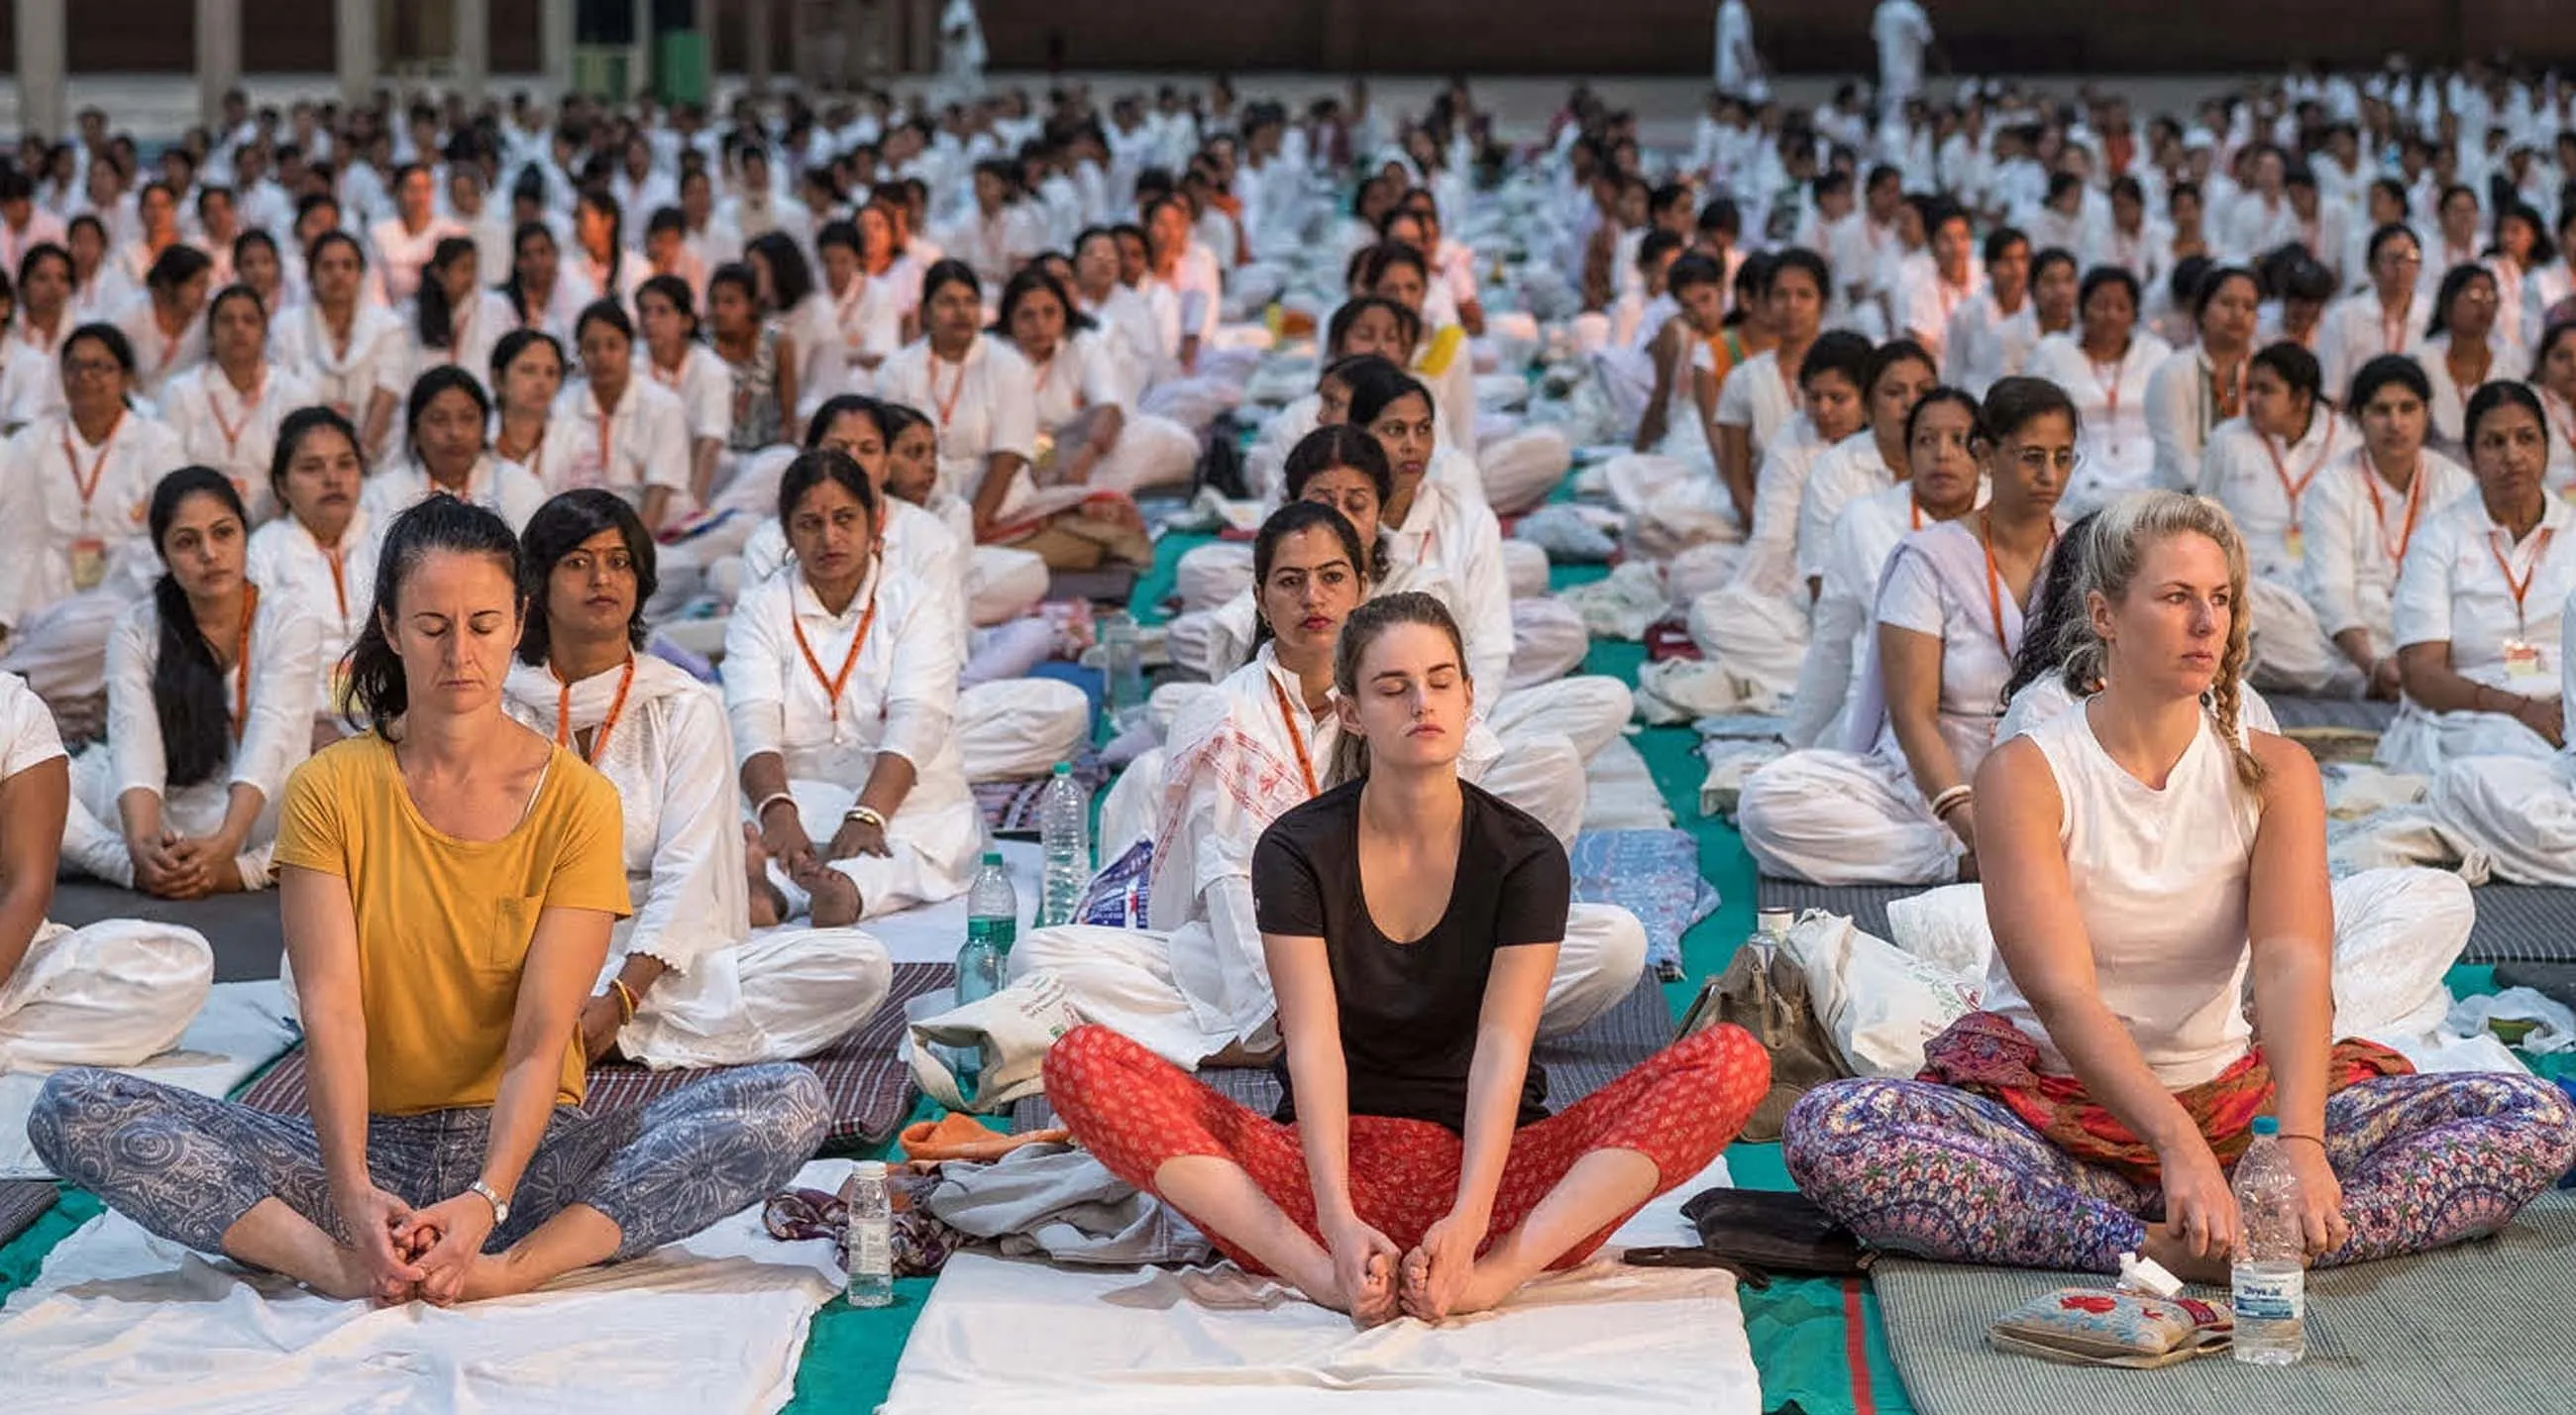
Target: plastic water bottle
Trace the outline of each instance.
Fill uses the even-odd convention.
[[[887,1167],[883,1161],[862,1161],[856,1165],[841,1194],[848,1214],[844,1248],[846,1266],[845,1299],[850,1307],[887,1307],[893,1299],[891,1205],[887,1185]]]
[[[1071,923],[1093,872],[1089,839],[1089,803],[1087,794],[1072,777],[1070,764],[1058,762],[1042,801],[1040,817],[1043,864],[1040,907],[1036,920],[1041,928]]]
[[[1108,712],[1116,731],[1127,732],[1146,719],[1148,694],[1144,673],[1140,632],[1134,618],[1124,611],[1110,611],[1097,620]]]
[[[1001,990],[1006,980],[1009,953],[1015,942],[1018,909],[1016,891],[999,852],[987,851],[969,889],[967,937],[957,956],[955,990],[958,1006],[986,998]],[[973,1097],[980,1074],[981,1048],[941,1046],[940,1052],[965,1097]]]
[[[1794,918],[1792,910],[1764,909],[1757,912],[1757,929],[1746,944],[1754,961],[1752,976],[1754,998],[1758,1001],[1763,1025],[1761,1040],[1767,1048],[1776,1048],[1788,1042],[1786,1020],[1773,989],[1773,969],[1781,950],[1787,946]]]
[[[2305,1357],[2304,1304],[2305,1251],[2299,1182],[2278,1137],[2279,1120],[2266,1116],[2253,1121],[2253,1140],[2237,1167],[2232,1187],[2244,1234],[2232,1267],[2232,1304],[2236,1318],[2232,1352],[2239,1362],[2267,1365],[2293,1365]]]

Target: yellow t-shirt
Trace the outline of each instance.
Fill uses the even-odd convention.
[[[366,1027],[369,1112],[393,1115],[491,1105],[496,1097],[521,972],[541,910],[548,906],[596,910],[623,917],[632,911],[622,856],[622,813],[614,786],[574,754],[557,747],[527,815],[510,834],[488,843],[460,840],[432,828],[409,798],[392,746],[372,733],[342,741],[315,755],[293,774],[285,787],[274,862],[338,876],[348,882],[357,926],[360,996]],[[585,1094],[585,1060],[576,1036],[567,1041],[557,1103],[578,1104]]]

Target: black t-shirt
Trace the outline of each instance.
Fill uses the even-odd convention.
[[[1252,875],[1258,925],[1264,933],[1322,937],[1326,942],[1347,1069],[1350,1114],[1423,1119],[1462,1133],[1477,1027],[1496,949],[1560,943],[1564,935],[1571,890],[1568,860],[1557,838],[1533,817],[1471,785],[1461,784],[1465,799],[1457,867],[1446,910],[1427,935],[1408,944],[1382,934],[1363,901],[1357,847],[1360,781],[1327,792],[1279,817],[1264,833],[1253,856]],[[1517,1124],[1545,1118],[1545,1073],[1534,1060],[1528,1069]],[[1293,1089],[1284,1054],[1277,1065],[1284,1092],[1277,1119],[1295,1121]]]

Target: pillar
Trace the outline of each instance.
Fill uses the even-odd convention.
[[[375,0],[335,0],[335,48],[339,85],[343,101],[356,106],[368,102],[378,80],[380,63]]]
[[[60,142],[69,131],[69,113],[67,87],[67,24],[65,0],[16,0],[12,7],[21,128]]]
[[[707,106],[713,111],[717,104],[719,63],[718,48],[718,0],[693,0],[693,25],[699,35],[704,54],[704,88]]]
[[[542,0],[540,8],[540,59],[549,104],[557,102],[573,88],[573,55],[576,41],[575,0]]]
[[[489,0],[453,0],[452,25],[452,65],[455,90],[469,106],[479,105],[486,99],[489,76]]]
[[[747,0],[745,12],[746,60],[747,87],[753,95],[766,95],[772,76],[772,34],[773,0]]]
[[[194,0],[194,54],[199,93],[200,121],[211,128],[220,120],[223,93],[239,83],[242,64],[242,23],[241,0]]]
[[[658,47],[653,0],[633,0],[633,42],[629,67],[628,92],[615,96],[621,101],[632,100],[637,93],[653,89]]]
[[[940,52],[940,23],[942,6],[939,0],[908,0],[909,21],[906,27],[906,49],[901,66],[905,71],[916,74],[930,74],[939,72],[942,60]]]

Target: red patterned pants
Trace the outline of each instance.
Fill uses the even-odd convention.
[[[1118,1177],[1149,1193],[1162,1164],[1179,1157],[1208,1156],[1236,1162],[1295,1224],[1324,1244],[1297,1129],[1249,1111],[1118,1032],[1094,1024],[1069,1032],[1054,1045],[1045,1062],[1045,1093],[1064,1125]],[[1516,1131],[1493,1206],[1488,1243],[1514,1230],[1584,1155],[1609,1148],[1636,1151],[1658,1166],[1657,1195],[1694,1177],[1734,1138],[1769,1088],[1769,1057],[1747,1032],[1722,1025],[1668,1047],[1569,1109]],[[1349,1121],[1349,1186],[1357,1216],[1407,1251],[1453,1206],[1463,1166],[1461,1137],[1430,1121],[1354,1115]],[[1589,1257],[1632,1213],[1633,1209],[1567,1250],[1550,1267],[1570,1267]],[[1223,1235],[1208,1232],[1215,1247],[1248,1271],[1267,1271]]]

